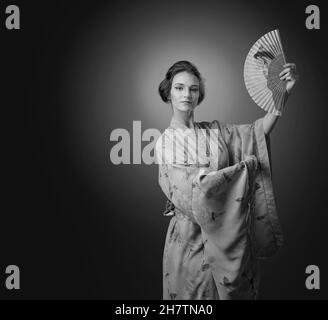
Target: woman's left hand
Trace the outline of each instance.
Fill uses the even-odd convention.
[[[280,79],[283,80],[287,81],[286,86],[287,93],[289,94],[292,89],[298,80],[299,78],[299,76],[296,69],[296,64],[292,63],[287,63],[282,66],[285,68],[279,75]]]

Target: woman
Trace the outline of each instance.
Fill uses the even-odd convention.
[[[278,119],[276,115],[268,114],[249,125],[230,125],[216,121],[199,123],[194,121],[194,111],[204,98],[204,85],[201,75],[195,66],[187,61],[178,61],[170,68],[159,87],[159,93],[163,101],[171,105],[172,117],[170,125],[156,142],[156,153],[159,166],[159,183],[168,200],[164,215],[172,216],[167,232],[163,257],[163,299],[255,299],[258,291],[259,279],[257,268],[258,259],[272,256],[282,244],[282,236],[276,210],[272,186],[269,156],[269,135]],[[287,96],[296,83],[296,66],[288,62],[280,75],[281,79],[286,81]]]

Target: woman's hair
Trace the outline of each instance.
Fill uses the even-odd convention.
[[[167,72],[165,78],[160,84],[158,89],[159,93],[159,94],[164,102],[167,103],[170,92],[171,91],[172,81],[175,75],[181,72],[188,72],[192,74],[198,78],[199,82],[199,96],[197,105],[201,103],[203,100],[205,95],[205,91],[204,82],[199,71],[198,70],[193,64],[188,61],[178,61],[171,66]]]

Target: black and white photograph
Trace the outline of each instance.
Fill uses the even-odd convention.
[[[326,162],[328,153],[327,110],[327,11],[323,1],[216,1],[212,0],[74,1],[37,1],[5,0],[0,2],[2,142],[2,196],[0,252],[0,300],[97,300],[120,301],[111,312],[118,319],[133,315],[146,318],[167,312],[158,308],[167,304],[191,306],[195,300],[203,300],[196,309],[175,310],[172,314],[211,313],[211,303],[216,300],[328,300],[328,259],[326,246],[328,242],[327,175]],[[158,301],[157,310],[146,307],[146,301]],[[133,309],[132,301],[139,301],[140,309]]]

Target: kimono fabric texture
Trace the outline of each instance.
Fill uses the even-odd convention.
[[[263,117],[251,124],[243,125],[225,124],[218,121],[208,122],[196,122],[193,129],[188,128],[176,120],[172,120],[169,126],[156,142],[156,157],[159,168],[159,184],[168,199],[164,215],[170,217],[163,254],[163,300],[216,300],[239,299],[256,299],[258,293],[259,281],[258,263],[260,258],[267,258],[274,255],[283,242],[282,234],[276,210],[271,175],[269,138],[265,136],[263,126]]]

